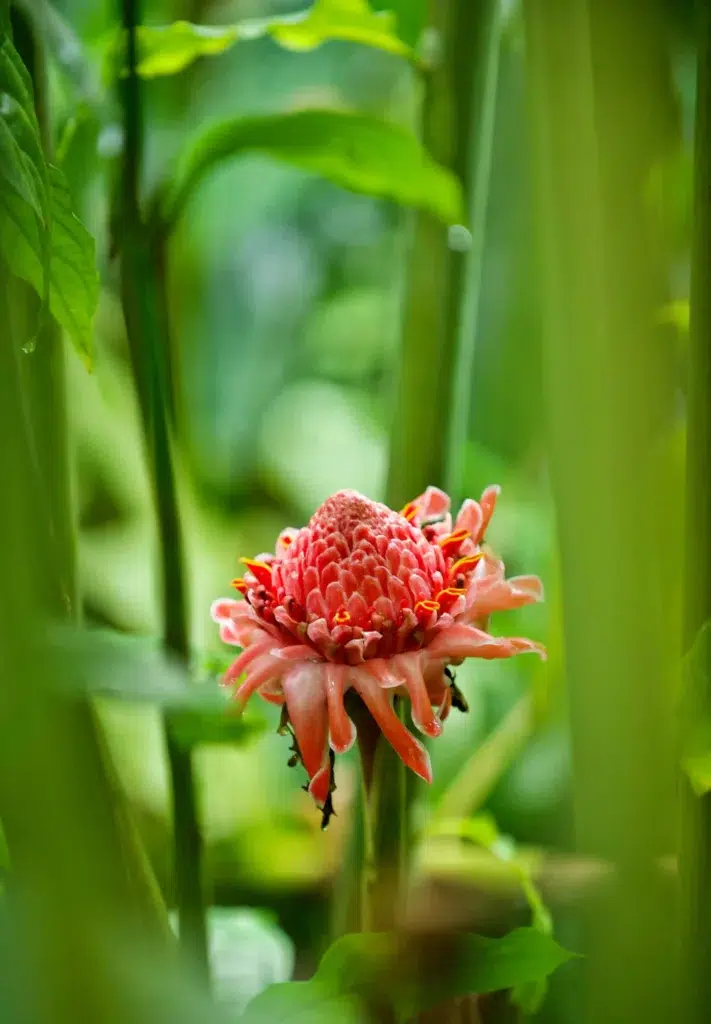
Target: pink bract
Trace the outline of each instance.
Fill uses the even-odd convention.
[[[220,599],[211,608],[223,641],[244,648],[225,675],[225,683],[238,684],[236,699],[243,705],[255,690],[265,699],[286,706],[301,758],[309,777],[309,793],[323,807],[331,789],[329,746],[336,755],[348,751],[357,733],[345,709],[344,696],[350,688],[356,691],[383,733],[405,763],[424,780],[431,781],[430,759],[424,745],[402,724],[391,703],[394,694],[410,697],[413,724],[426,736],[438,736],[451,705],[452,692],[445,668],[468,657],[501,658],[531,651],[545,657],[544,647],[528,639],[491,636],[486,629],[489,614],[543,600],[542,584],[535,575],[505,579],[504,564],[482,545],[500,489],[489,486],[479,501],[466,500],[452,524],[449,496],[432,486],[398,513],[354,491],[340,491],[326,500],[303,529],[285,529],[278,538],[275,553],[244,560],[246,575],[232,583],[245,599]]]

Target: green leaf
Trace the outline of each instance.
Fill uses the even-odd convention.
[[[50,296],[50,249],[47,229],[51,221],[49,176],[40,138],[31,79],[11,40],[9,24],[5,21],[0,28],[0,168],[7,188],[0,188],[0,249],[10,269],[20,276],[26,276],[21,269],[27,262],[23,257],[23,248],[15,246],[15,235],[18,230],[35,250],[39,269],[37,288],[42,300],[37,329],[43,323]],[[34,345],[35,337],[27,341],[28,350]]]
[[[108,630],[56,627],[51,634],[53,655],[58,665],[59,675],[68,693],[112,698],[129,702],[146,702],[156,704],[167,710],[210,712],[228,707],[228,694],[215,682],[191,684],[188,668],[166,653],[159,639],[133,636]]]
[[[460,220],[463,216],[461,189],[455,175],[434,161],[413,134],[405,128],[368,115],[343,111],[315,109],[275,115],[225,120],[207,128],[193,143],[178,168],[166,201],[165,214],[168,224],[175,221],[200,183],[218,164],[248,153],[260,153],[296,167],[316,173],[351,191],[380,197],[427,210],[449,224]]]
[[[7,184],[14,190],[15,194],[32,208],[38,218],[42,219],[43,215],[36,182],[27,165],[29,158],[22,150],[4,118],[0,118],[0,173]]]
[[[553,930],[552,917],[534,880],[532,869],[519,855],[514,841],[500,832],[493,817],[486,812],[471,818],[435,821],[429,833],[438,836],[452,836],[468,840],[484,848],[500,861],[508,865],[515,874],[532,914],[532,928],[546,936],[552,936]],[[542,1003],[547,992],[547,982],[545,978],[528,979],[515,986],[512,995],[513,1001],[527,1014],[534,1014]]]
[[[140,75],[147,78],[175,74],[191,64],[200,57],[220,54],[231,47],[240,36],[238,26],[233,25],[221,27],[203,26],[180,20],[166,26],[142,27],[138,30],[138,42],[139,52],[137,69]]]
[[[540,982],[573,956],[551,938],[532,928],[521,928],[497,940],[471,934],[448,936],[445,961],[441,937],[431,939],[438,948],[431,953],[440,958],[436,969],[423,971],[423,962],[429,958],[424,946],[416,956],[399,937],[389,933],[368,933],[344,936],[329,948],[311,981],[273,986],[250,1004],[243,1019],[251,1024],[271,1021],[311,1023],[336,1019],[344,1007],[352,1013],[365,1013],[365,1007],[390,1005],[398,1022],[404,1022],[439,1005],[470,994],[481,994]]]
[[[138,31],[138,74],[148,78],[174,74],[183,70],[199,58],[222,54],[240,40],[247,41],[270,36],[284,48],[296,51],[310,51],[331,40],[341,40],[364,45],[414,60],[414,53],[397,35],[394,15],[389,12],[373,12],[366,0],[317,0],[307,11],[281,17],[253,19],[222,26],[205,26],[182,20],[163,26],[142,26]],[[115,45],[110,54],[112,61],[116,56]]]
[[[370,1024],[372,1018],[368,1015],[357,997],[335,994],[316,982],[293,982],[273,985],[250,1003],[245,1012],[239,1019],[244,1024],[340,1024]]]
[[[241,746],[257,738],[265,731],[267,723],[263,717],[239,712],[231,701],[223,700],[220,706],[213,709],[177,711],[171,716],[170,729],[178,744],[185,749],[192,749],[197,746],[232,745]]]
[[[471,994],[481,994],[515,988],[524,984],[542,982],[560,966],[573,957],[550,937],[532,928],[520,928],[499,939],[492,939],[477,935],[462,936],[449,963],[449,972],[433,973],[424,977],[420,974],[414,980],[412,987],[397,998],[398,1019],[403,1022],[418,1013],[432,1009],[445,1002]]]
[[[373,12],[367,0],[316,0],[311,9],[302,16],[289,19],[276,19],[269,28],[269,32],[280,45],[293,50],[302,51],[312,50],[327,41],[336,39],[358,43],[406,57],[413,57],[412,50],[397,36],[395,17],[391,12]]]
[[[68,189],[61,171],[51,165],[49,169],[51,219],[49,272],[50,276],[49,309],[58,324],[64,328],[85,363],[90,364],[93,319],[98,301],[99,281],[95,263],[93,239],[73,213]],[[29,283],[42,298],[44,289],[43,232],[30,206],[13,193],[4,192],[0,221],[0,246],[11,270]]]

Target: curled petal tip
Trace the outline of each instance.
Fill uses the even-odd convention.
[[[442,724],[438,717],[433,714],[427,721],[421,722],[413,709],[412,716],[412,720],[419,731],[432,738],[436,738],[440,736],[442,732]]]
[[[323,805],[327,800],[330,789],[330,767],[327,763],[314,775],[309,784],[308,791],[315,801],[319,806]]]
[[[219,624],[224,621],[229,621],[231,618],[231,613],[234,607],[240,605],[237,600],[229,598],[221,598],[212,602],[210,610],[210,615],[213,621]]]
[[[430,785],[433,778],[431,760],[428,752],[423,745],[416,740],[413,740],[413,746],[405,758],[400,750],[398,750],[406,764],[422,779]]]

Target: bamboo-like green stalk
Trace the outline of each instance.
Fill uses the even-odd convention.
[[[430,485],[462,484],[457,477],[459,449],[465,440],[471,389],[460,377],[471,373],[480,280],[481,237],[469,255],[451,242],[449,229],[425,212],[414,216],[402,307],[400,364],[397,384],[386,494],[388,504],[396,509]],[[428,70],[423,81],[421,132],[425,146],[439,162],[452,169],[463,184],[464,204],[478,233],[483,231],[488,188],[498,52],[498,5],[495,0],[430,0],[426,37]],[[371,799],[374,868],[372,917],[389,924],[396,920],[408,861],[410,808],[416,783],[407,777],[405,767],[390,751],[378,750]],[[469,314],[464,332],[465,293],[469,294]]]
[[[478,234],[470,256],[464,248],[450,245],[450,229],[425,212],[414,215],[402,307],[400,363],[396,392],[386,496],[391,507],[400,507],[430,484],[443,486],[451,474],[448,464],[454,447],[462,442],[462,420],[466,432],[469,393],[457,373],[470,374],[475,325],[470,314],[466,335],[462,332],[466,293],[479,291],[478,268],[488,187],[498,51],[498,4],[493,0],[430,0],[427,32],[429,69],[424,76],[421,127],[422,141],[434,158],[454,171],[463,185],[465,210]]]
[[[675,394],[663,347],[652,331],[656,312],[665,301],[664,270],[648,240],[649,223],[644,205],[644,180],[660,148],[666,71],[660,5],[633,0],[531,0],[524,5],[545,292],[544,359],[551,475],[557,510],[564,608],[565,653],[573,751],[577,844],[582,853],[607,859],[615,868],[614,881],[587,906],[584,981],[575,1015],[580,1022],[643,1021],[647,1024],[679,1019],[674,1007],[674,912],[653,866],[673,845],[673,778],[671,688],[674,624],[669,608],[675,563],[663,540],[673,497],[660,451],[671,428]]]
[[[7,387],[17,387],[22,410],[22,436],[27,456],[28,486],[33,490],[42,521],[35,539],[44,552],[43,588],[48,600],[48,611],[54,618],[78,624],[81,616],[76,569],[76,525],[71,482],[72,472],[68,426],[64,340],[55,322],[47,318],[33,353],[23,354],[20,339],[10,325],[6,336],[11,366],[7,372]],[[169,936],[169,924],[159,889],[139,837],[99,724],[89,704],[77,704],[73,711],[75,727],[83,733],[100,759],[99,773],[109,807],[114,811],[110,838],[124,865],[128,885],[127,902],[139,915],[145,935]],[[20,4],[14,11],[15,45],[27,67],[33,84],[37,122],[46,159],[51,160],[53,152],[46,49],[42,19],[44,8],[36,4]],[[14,309],[23,337],[27,335],[35,314],[28,315],[28,304],[35,299],[23,285],[16,281],[11,287]]]
[[[127,40],[127,73],[122,84],[125,138],[120,199],[121,277],[122,302],[147,442],[159,530],[161,591],[165,648],[187,665],[190,658],[182,546],[177,490],[167,417],[168,403],[165,367],[168,356],[161,326],[159,285],[141,205],[143,123],[140,84],[136,69],[137,48],[136,31],[139,20],[139,0],[122,0],[122,22]],[[207,934],[201,875],[201,840],[191,755],[174,741],[169,718],[166,714],[164,732],[172,787],[175,883],[181,946],[204,977],[208,974]]]
[[[685,569],[686,594],[684,639],[686,651],[691,648],[701,627],[711,619],[711,290],[711,76],[711,9],[704,3],[700,8],[696,109],[690,331],[687,403],[686,548]],[[706,911],[711,902],[711,796],[697,797],[683,778],[682,841],[680,864],[682,891],[683,1020],[692,1024],[698,1024],[707,1019],[711,998],[711,915]],[[711,715],[711,669],[705,647],[701,649],[705,691],[687,695],[687,711],[692,722]]]

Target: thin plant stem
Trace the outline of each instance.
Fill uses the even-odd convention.
[[[711,291],[709,284],[711,277],[711,10],[708,4],[700,4],[700,13],[694,156],[694,193],[687,414],[686,528],[684,646],[687,651],[692,647],[699,631],[711,618]],[[682,930],[681,934],[683,1018],[689,1024],[699,1024],[706,1019],[711,1001],[711,917],[706,910],[711,900],[711,797],[694,795],[687,779],[683,777],[680,867],[682,890]],[[687,723],[708,719],[711,708],[711,669],[705,647],[699,652],[705,659],[702,676],[707,682],[704,691],[687,695]]]
[[[187,665],[190,657],[182,543],[175,472],[168,425],[165,364],[168,357],[159,309],[159,285],[140,202],[142,157],[143,121],[139,78],[136,72],[136,29],[139,22],[139,0],[122,0],[122,21],[127,40],[127,73],[122,84],[125,137],[120,209],[122,303],[147,442],[159,532],[161,591],[165,648]],[[164,733],[170,774],[173,805],[174,858],[175,884],[181,946],[188,959],[206,979],[208,974],[207,933],[201,875],[202,853],[192,756],[174,741],[169,713],[164,718]]]

